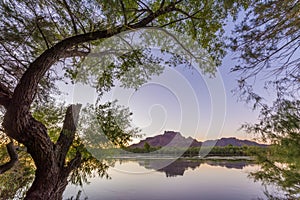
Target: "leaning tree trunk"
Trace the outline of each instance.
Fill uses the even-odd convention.
[[[70,162],[66,163],[66,157],[69,149],[72,144],[74,139],[80,111],[81,104],[68,106],[62,130],[56,143],[53,143],[50,139],[45,126],[40,122],[34,119],[29,112],[24,118],[18,118],[17,124],[26,122],[26,126],[22,129],[21,134],[13,134],[16,129],[8,121],[4,121],[6,131],[17,140],[23,143],[27,148],[28,153],[32,156],[37,169],[35,173],[35,178],[33,184],[26,194],[25,199],[36,200],[62,200],[62,195],[68,183],[67,180],[69,175],[72,170],[79,167],[81,163],[81,155],[78,151],[75,157]],[[10,118],[8,116],[5,120]]]

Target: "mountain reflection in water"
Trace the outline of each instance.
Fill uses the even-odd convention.
[[[145,167],[146,169],[155,170],[159,172],[164,172],[168,178],[169,177],[183,176],[185,171],[189,169],[193,170],[197,168],[202,164],[207,164],[211,166],[217,166],[224,167],[230,169],[242,169],[246,166],[250,165],[252,164],[248,161],[242,161],[244,160],[236,161],[213,161],[207,160],[205,161],[197,160],[179,159],[171,162],[170,160],[166,159],[165,160],[159,159],[148,159],[140,160],[140,159],[136,161],[140,164],[138,165]]]
[[[251,161],[241,160],[205,160],[182,158],[177,160],[169,158],[140,158],[142,157],[133,158],[127,158],[110,159],[111,166],[108,170],[111,179],[105,179],[97,177],[88,179],[89,184],[85,184],[80,188],[69,185],[64,194],[64,199],[68,199],[76,197],[78,190],[82,190],[82,198],[86,197],[90,200],[97,200],[101,199],[110,200],[138,200],[142,199],[153,200],[158,200],[162,199],[169,200],[180,200],[184,199],[195,200],[203,199],[204,200],[214,200],[218,199],[227,200],[251,200],[260,198],[265,200],[265,186],[261,186],[261,182],[256,182],[248,176],[250,172],[257,170],[259,166]],[[268,186],[269,192],[275,192],[273,188]]]

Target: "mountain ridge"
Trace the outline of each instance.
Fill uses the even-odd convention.
[[[229,145],[242,147],[240,146],[256,146],[263,147],[267,146],[266,144],[262,144],[252,141],[248,140],[244,140],[233,137],[216,139],[214,140],[207,140],[202,142],[195,139],[191,137],[190,136],[186,138],[187,137],[182,136],[180,132],[170,131],[164,131],[164,134],[157,135],[155,136],[145,138],[147,139],[142,140],[138,143],[133,144],[128,147],[133,148],[144,148],[145,143],[147,143],[151,146],[156,147],[163,147],[167,146],[172,147],[185,147],[189,146],[190,147],[211,146],[218,146],[223,147]]]

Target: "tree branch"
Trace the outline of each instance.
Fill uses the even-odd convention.
[[[3,174],[4,173],[13,167],[18,160],[18,154],[16,152],[15,148],[13,144],[13,142],[11,142],[6,145],[7,151],[9,155],[10,159],[11,160],[6,163],[0,166],[0,174]]]
[[[124,19],[124,24],[127,25],[128,24],[127,21],[127,15],[126,15],[124,2],[121,0],[119,0],[121,5],[122,10]]]
[[[64,58],[75,57],[83,57],[89,55],[90,51],[80,51],[76,49],[72,50],[70,50],[65,52],[63,56]]]
[[[67,10],[68,13],[71,19],[72,25],[73,23],[73,28],[75,32],[76,36],[78,33],[78,32],[75,20],[72,12],[70,7],[66,1],[67,0],[63,0],[63,4]]]
[[[165,0],[162,0],[160,4],[160,9],[163,8],[164,4],[165,4]]]
[[[0,105],[5,106],[3,107],[8,108],[8,106],[9,106],[12,94],[12,93],[1,81],[0,83]]]
[[[40,81],[53,64],[55,64],[59,59],[63,58],[65,53],[73,47],[77,45],[96,40],[100,39],[104,39],[112,36],[124,31],[129,30],[140,28],[144,27],[156,18],[161,15],[171,12],[175,9],[175,3],[171,3],[171,4],[161,9],[158,9],[155,13],[151,13],[140,21],[132,25],[128,26],[124,25],[119,27],[82,34],[67,38],[61,41],[49,49],[45,50],[29,67],[23,75],[15,89],[11,101],[10,105],[7,109],[7,111],[3,121],[3,126],[9,136],[13,136],[20,135],[21,139],[21,134],[28,125],[28,118],[27,116],[29,112],[30,106],[35,97],[37,88]]]
[[[70,105],[67,109],[66,113],[62,130],[58,139],[55,145],[56,151],[56,155],[58,159],[59,163],[59,166],[64,166],[67,153],[74,140],[79,117],[79,113],[82,105],[81,104],[77,104],[75,105]]]
[[[46,37],[39,25],[39,20],[41,19],[37,19],[37,20],[36,24],[39,31],[42,36],[43,40],[44,40],[48,50],[50,48],[50,46]]]
[[[80,152],[78,151],[77,150],[76,155],[67,165],[64,169],[65,170],[65,174],[69,175],[70,172],[74,169],[78,168],[80,165],[82,161],[81,157],[82,159],[82,157]]]

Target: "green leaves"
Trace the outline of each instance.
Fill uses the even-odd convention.
[[[49,1],[43,0],[38,2],[18,0],[16,1],[2,1],[0,10],[1,20],[1,58],[5,68],[15,73],[10,73],[6,70],[0,73],[5,77],[4,81],[9,82],[13,79],[17,82],[24,71],[36,58],[46,50],[63,40],[76,35],[103,30],[109,30],[113,32],[117,27],[125,27],[124,31],[130,27],[142,21],[153,13],[159,13],[163,10],[169,10],[158,16],[150,22],[141,28],[150,27],[164,27],[191,37],[210,53],[215,62],[220,65],[222,57],[225,55],[223,37],[223,26],[227,17],[231,11],[236,13],[240,5],[239,1],[207,1],[179,1],[175,3],[172,1],[146,1],[148,2],[126,0],[104,1],[95,0],[89,1],[74,0],[76,1],[62,0]],[[68,58],[68,62],[64,63],[67,74],[72,73],[69,77],[72,81],[77,78],[74,73],[70,64],[74,65],[82,59],[77,57],[77,61]],[[92,41],[89,43],[79,44],[72,49],[87,49],[91,50],[98,41]],[[62,62],[66,58],[61,58]]]
[[[87,146],[87,148],[94,148],[105,149],[110,147],[119,146],[124,146],[130,141],[132,137],[136,137],[139,129],[131,127],[131,117],[132,113],[128,109],[123,107],[116,104],[116,101],[113,101],[100,105],[96,108],[90,105],[82,111],[83,115],[81,121],[82,122],[80,130],[80,134],[83,141]]]
[[[40,105],[34,104],[32,107],[33,117],[37,120],[43,123],[46,127],[48,131],[48,133],[52,141],[54,142],[58,139],[62,126],[66,109],[64,104],[63,103],[59,103],[52,101],[50,101],[45,104]]]
[[[265,140],[271,142],[272,146],[264,153],[261,152],[257,154],[257,158],[262,167],[262,170],[251,174],[256,179],[261,180],[267,183],[274,183],[281,187],[287,194],[287,198],[295,199],[300,193],[300,144],[300,101],[298,100],[293,101],[281,99],[276,101],[272,107],[264,107],[261,112],[259,123],[245,126],[249,132],[258,134],[263,136]]]
[[[231,49],[239,54],[239,68],[235,68],[245,76],[247,80],[252,81],[252,79],[260,76],[266,78],[266,86],[273,85],[278,92],[278,96],[290,96],[292,97],[299,88],[299,80],[298,78],[300,74],[299,65],[299,43],[300,39],[299,18],[299,10],[300,6],[299,1],[295,0],[279,1],[281,0],[271,1],[259,1],[253,0],[246,11],[245,16],[243,21],[237,25],[234,31],[234,35],[231,39]]]

